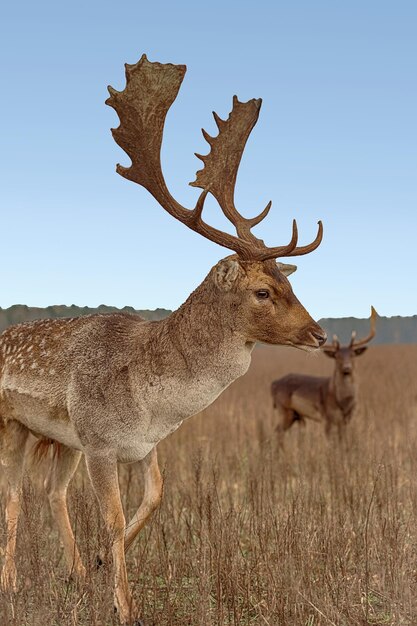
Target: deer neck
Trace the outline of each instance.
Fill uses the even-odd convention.
[[[355,403],[356,391],[356,379],[353,371],[348,375],[344,375],[336,366],[331,382],[331,390],[335,398],[337,404],[345,416],[349,415],[353,409]]]
[[[193,292],[182,306],[162,322],[163,331],[166,336],[180,368],[194,378],[203,376],[207,379],[222,380],[226,386],[242,374],[248,369],[254,344],[246,342],[240,331],[238,303],[230,295],[226,297],[213,285],[210,274],[197,289]]]
[[[178,310],[162,321],[136,324],[134,356],[128,366],[129,386],[137,421],[129,422],[124,448],[119,453],[119,458],[125,460],[138,460],[147,454],[152,447],[172,432],[186,419],[200,412],[209,405],[237,378],[246,372],[250,363],[253,344],[247,344],[238,331],[237,312],[233,318],[233,309],[216,290],[212,288],[206,279]]]

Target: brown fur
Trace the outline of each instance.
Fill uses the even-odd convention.
[[[292,426],[295,421],[300,421],[304,423],[305,418],[324,422],[326,434],[330,433],[332,427],[336,427],[340,437],[343,428],[351,419],[355,409],[357,400],[357,383],[354,365],[356,357],[365,352],[365,347],[358,348],[346,346],[324,353],[331,357],[335,358],[335,367],[332,377],[316,377],[299,374],[289,374],[271,383],[271,390],[273,405],[279,415],[279,423],[276,430],[281,435]]]
[[[249,366],[251,352],[256,340],[315,349],[324,334],[297,300],[286,277],[270,262],[244,262],[235,257],[230,257],[218,263],[182,306],[169,317],[158,322],[147,322],[136,316],[123,314],[97,315],[65,320],[42,320],[10,327],[0,337],[0,392],[1,456],[11,462],[8,478],[13,487],[9,510],[8,557],[3,567],[3,587],[14,588],[16,584],[14,551],[23,458],[15,453],[16,446],[23,447],[30,431],[40,438],[33,451],[38,459],[46,456],[49,448],[53,445],[50,474],[46,485],[54,515],[60,530],[69,567],[82,577],[84,570],[70,526],[66,504],[66,489],[80,458],[80,451],[85,454],[88,471],[110,533],[115,531],[115,517],[118,521],[113,552],[116,579],[115,602],[126,622],[132,610],[125,573],[123,536],[128,547],[151,514],[161,497],[162,485],[155,450],[156,443],[173,430],[186,418],[202,409]],[[126,527],[117,487],[117,462],[141,460],[148,477],[144,501],[131,523]],[[257,292],[267,289],[271,296],[265,300],[258,299]]]
[[[275,257],[306,254],[319,246],[323,234],[321,222],[314,242],[297,248],[297,229],[294,221],[291,243],[268,249],[250,230],[267,215],[271,204],[256,218],[244,219],[233,205],[233,191],[240,159],[248,136],[258,116],[261,100],[239,103],[235,97],[233,115],[219,126],[219,136],[209,142],[213,150],[204,160],[204,170],[198,174],[195,185],[204,188],[194,211],[189,211],[173,199],[165,185],[160,164],[160,151],[165,115],[177,95],[186,67],[149,63],[144,56],[135,66],[126,66],[127,88],[121,93],[111,88],[107,103],[117,111],[122,124],[112,132],[117,142],[131,156],[131,168],[117,167],[118,173],[146,187],[168,212],[194,230],[240,255],[221,260],[183,305],[168,318],[159,322],[146,322],[137,317],[118,314],[68,320],[42,321],[10,328],[0,339],[0,419],[6,432],[1,453],[6,462],[11,493],[8,503],[7,556],[2,573],[3,588],[12,589],[17,585],[14,554],[24,456],[19,451],[29,432],[62,443],[62,454],[55,456],[46,486],[70,567],[82,578],[85,572],[73,536],[66,507],[66,491],[82,452],[107,530],[113,539],[114,599],[122,624],[136,621],[137,611],[128,587],[124,552],[160,500],[162,485],[157,464],[156,445],[188,418],[208,406],[231,383],[248,370],[255,341],[315,349],[325,341],[325,335],[296,298],[284,273],[295,268],[275,265]],[[127,532],[118,483],[118,462],[142,461],[146,475],[144,500]],[[236,229],[237,237],[217,230],[202,220],[203,201],[210,190]]]

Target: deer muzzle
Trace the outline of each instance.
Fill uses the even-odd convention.
[[[304,349],[308,351],[317,349],[325,343],[327,339],[327,333],[314,321],[305,327],[298,337],[297,347]]]

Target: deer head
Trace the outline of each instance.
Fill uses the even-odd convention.
[[[131,159],[131,167],[117,166],[116,170],[121,176],[146,188],[168,213],[202,236],[234,252],[234,256],[221,260],[209,275],[218,298],[223,298],[241,318],[240,330],[247,336],[247,341],[265,341],[269,343],[285,343],[308,349],[315,349],[326,340],[325,333],[313,320],[295,297],[286,276],[295,270],[295,266],[274,262],[277,258],[304,255],[316,249],[322,240],[323,229],[320,221],[316,239],[308,245],[297,246],[298,238],[297,223],[293,220],[292,237],[287,245],[268,247],[250,231],[266,217],[271,207],[270,201],[263,211],[253,218],[244,218],[237,210],[234,203],[234,191],[239,165],[247,139],[258,118],[261,105],[261,99],[253,99],[244,103],[233,97],[233,108],[227,120],[221,120],[215,112],[214,117],[219,132],[215,138],[203,130],[203,134],[211,149],[206,156],[196,155],[204,164],[191,185],[203,189],[194,208],[187,209],[174,199],[168,190],[162,172],[160,156],[165,117],[177,95],[186,71],[185,65],[150,63],[144,55],[135,65],[126,65],[126,87],[121,93],[109,87],[110,98],[105,102],[116,110],[120,120],[120,127],[111,130],[115,140]],[[214,196],[224,214],[236,229],[236,236],[208,225],[202,218],[204,203],[209,192]]]
[[[345,346],[341,346],[337,335],[333,335],[333,340],[332,344],[323,348],[322,349],[326,356],[336,359],[336,366],[339,372],[344,376],[349,376],[353,374],[354,364],[354,358],[361,355],[366,351],[368,346],[366,344],[375,336],[376,332],[375,328],[377,313],[373,306],[371,307],[370,324],[370,331],[369,335],[362,339],[358,340],[356,338],[356,332],[352,331],[351,339],[349,344]]]

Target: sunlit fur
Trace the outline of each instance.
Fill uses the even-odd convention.
[[[247,371],[256,341],[315,349],[324,341],[325,335],[294,296],[289,282],[273,261],[243,262],[234,256],[219,262],[180,308],[162,321],[150,322],[128,314],[95,315],[74,319],[42,320],[9,327],[0,337],[0,432],[1,458],[9,483],[9,493],[6,509],[8,538],[2,576],[3,588],[11,590],[16,588],[15,548],[25,444],[29,432],[61,444],[46,485],[53,512],[58,524],[70,570],[82,578],[84,570],[70,526],[66,505],[66,490],[82,453],[108,529],[112,534],[115,581],[115,602],[122,623],[129,622],[137,614],[128,587],[124,553],[159,501],[162,488],[155,449],[158,442],[176,429],[184,420],[205,408],[232,382]],[[143,460],[148,485],[143,503],[127,531],[117,481],[117,462],[130,462]],[[269,297],[261,300],[256,293],[267,289]]]

